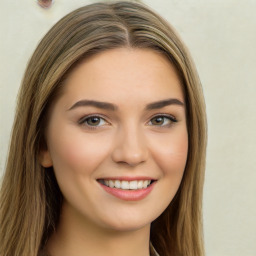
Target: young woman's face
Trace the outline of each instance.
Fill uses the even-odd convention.
[[[63,209],[70,218],[81,218],[95,226],[116,230],[130,230],[137,229],[147,226],[161,214],[172,200],[178,188],[182,178],[187,159],[188,143],[184,97],[181,85],[175,70],[166,58],[152,50],[120,48],[103,52],[84,61],[71,73],[66,82],[64,92],[52,108],[46,133],[47,151],[42,152],[41,164],[46,167],[53,166],[57,181],[64,197]]]

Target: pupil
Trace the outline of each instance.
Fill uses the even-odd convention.
[[[155,119],[155,124],[162,124],[163,122],[163,118],[162,117],[158,117],[156,118]]]
[[[99,122],[100,121],[98,117],[91,117],[88,121],[88,123],[93,125],[97,125]]]

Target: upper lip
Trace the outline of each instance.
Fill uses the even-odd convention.
[[[142,180],[158,180],[152,177],[146,176],[116,176],[114,177],[104,177],[96,179],[98,180],[114,180],[127,181]]]

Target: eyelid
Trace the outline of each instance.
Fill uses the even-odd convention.
[[[149,122],[148,120],[148,124],[153,118],[160,117],[162,117],[170,119],[171,123],[170,125],[169,123],[170,126],[173,122],[174,123],[178,122],[177,118],[173,115],[164,113],[160,113],[156,114],[150,117]],[[169,126],[167,125],[162,125],[162,127],[167,126]],[[161,127],[160,125],[159,127]]]
[[[86,115],[81,118],[78,120],[78,124],[81,125],[85,126],[90,129],[97,129],[101,127],[102,126],[104,125],[98,126],[91,126],[83,123],[86,121],[86,120],[92,117],[96,117],[102,119],[108,124],[110,124],[110,123],[104,115],[100,114],[88,114],[90,115]]]
[[[98,129],[102,128],[107,125],[110,125],[110,122],[109,122],[107,117],[106,116],[101,114],[93,113],[94,114],[89,114],[84,116],[78,120],[78,124],[85,127],[89,129]],[[165,113],[157,113],[159,114],[154,114],[154,115],[150,117],[149,121],[147,121],[147,124],[151,126],[167,127],[173,124],[174,123],[178,122],[177,118],[174,115]],[[85,124],[85,121],[92,117],[96,117],[104,120],[105,124],[98,126],[96,124],[96,126]],[[157,125],[149,124],[152,120],[153,119],[157,117],[162,117],[167,118],[171,121],[170,122],[169,124],[161,125]]]

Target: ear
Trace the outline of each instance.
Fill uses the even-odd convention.
[[[52,167],[53,165],[52,159],[49,151],[47,150],[41,150],[40,154],[39,155],[39,160],[41,165],[46,168]]]

